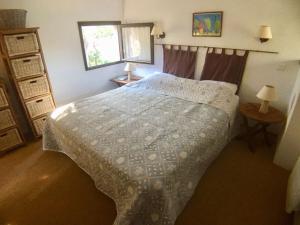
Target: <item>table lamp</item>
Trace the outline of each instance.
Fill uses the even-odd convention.
[[[275,87],[270,85],[266,85],[257,93],[256,97],[262,100],[260,107],[259,112],[264,114],[268,113],[269,102],[277,100],[277,96],[276,94]]]
[[[128,74],[128,81],[132,80],[131,79],[131,75],[133,75],[131,73],[133,69],[133,65],[130,63],[126,63],[126,65],[124,69],[124,72],[125,70]]]

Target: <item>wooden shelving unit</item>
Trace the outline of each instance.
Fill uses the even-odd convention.
[[[22,133],[18,122],[16,119],[14,111],[11,106],[11,102],[7,93],[6,87],[3,81],[0,80],[0,153],[16,148],[24,144],[24,138]]]
[[[0,46],[1,56],[5,65],[10,82],[13,83],[24,111],[24,113],[30,125],[34,135],[37,138],[42,136],[43,125],[47,114],[55,109],[55,103],[53,99],[52,90],[48,77],[48,73],[38,33],[38,28],[26,28],[22,29],[16,29],[0,30]]]

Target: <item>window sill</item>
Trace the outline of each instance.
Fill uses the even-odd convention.
[[[114,65],[122,63],[124,63],[124,61],[118,61],[110,63],[109,63],[96,66],[91,67],[87,67],[87,65],[85,65],[85,70],[87,71],[101,68]]]

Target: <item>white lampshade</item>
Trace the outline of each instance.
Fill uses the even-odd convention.
[[[152,29],[151,34],[152,36],[156,36],[157,37],[163,34],[163,32],[161,28],[158,24],[155,24]]]
[[[133,71],[133,64],[129,63],[126,63],[126,67],[125,65],[124,71],[129,72]]]
[[[263,25],[262,27],[261,25],[260,32],[260,38],[267,39],[272,39],[272,35],[271,28],[272,27],[268,26]]]
[[[264,101],[275,101],[277,100],[277,96],[276,92],[275,87],[274,87],[270,85],[266,85],[257,93],[256,97]]]

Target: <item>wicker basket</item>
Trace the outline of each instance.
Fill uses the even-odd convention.
[[[36,132],[38,136],[41,136],[43,133],[44,128],[46,120],[46,117],[42,117],[42,118],[37,119],[33,121],[35,129]]]
[[[40,74],[44,74],[44,68],[42,60],[40,55],[36,55],[31,57],[26,57],[18,59],[11,60],[11,63],[15,77],[18,79],[24,78]]]
[[[24,81],[18,83],[19,85],[20,90],[24,99],[28,99],[34,97],[46,94],[50,92],[50,89],[47,78],[44,76],[42,77],[34,79],[31,79]]]
[[[0,87],[0,107],[4,107],[8,106],[8,102],[5,95],[4,89]]]
[[[22,9],[3,9],[1,10],[0,11],[0,29],[22,28],[25,28],[26,24],[26,17],[27,11]]]
[[[19,133],[17,129],[12,129],[5,132],[0,133],[0,151],[3,151],[11,148],[18,145],[22,144],[22,140]]]
[[[16,124],[12,115],[11,111],[8,109],[0,111],[0,130],[11,127],[15,125],[16,125]]]
[[[39,51],[39,47],[36,35],[35,33],[27,33],[25,34],[9,35],[5,35],[4,37],[9,56],[13,56],[18,55],[32,53],[36,53]]]
[[[29,113],[31,117],[31,118],[35,118],[38,116],[40,116],[49,112],[53,111],[55,107],[52,99],[51,95],[49,95],[44,97],[36,99],[37,100],[28,101],[26,104]]]

